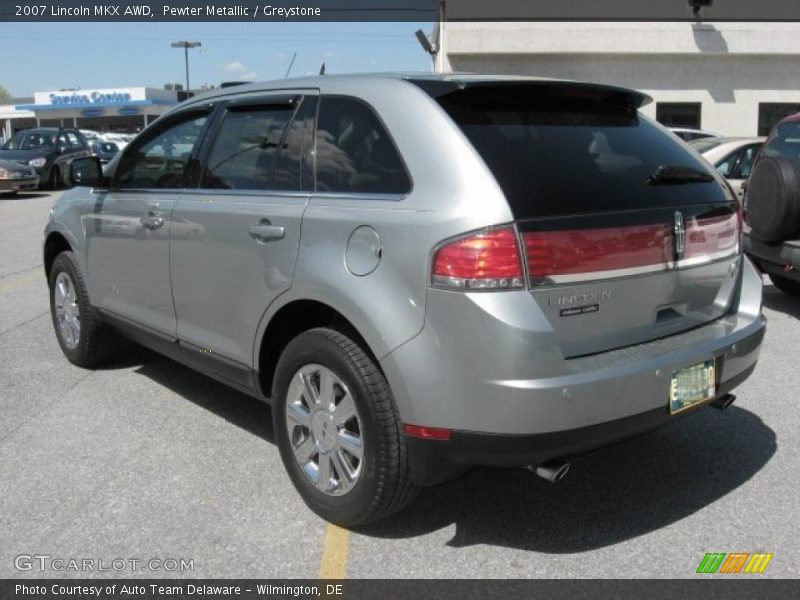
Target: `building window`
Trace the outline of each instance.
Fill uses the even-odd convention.
[[[699,129],[701,121],[701,103],[656,103],[656,120],[663,125],[667,127],[682,127]]]
[[[781,120],[787,116],[800,112],[800,104],[794,103],[759,103],[758,126],[758,136],[767,136],[771,131]]]

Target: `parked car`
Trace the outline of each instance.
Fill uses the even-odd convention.
[[[63,176],[72,161],[77,158],[89,156],[90,152],[85,140],[78,130],[57,128],[35,128],[16,133],[13,137],[0,148],[0,160],[9,160],[23,163],[35,169],[41,183],[51,188],[58,187],[63,181]]]
[[[800,295],[800,113],[785,119],[772,130],[758,156],[746,188],[745,203],[748,224],[744,237],[744,247],[747,254],[760,269],[768,274],[773,284],[783,292],[794,295]]]
[[[704,138],[690,142],[691,146],[700,153],[727,179],[741,200],[744,194],[743,185],[750,175],[754,161],[765,139],[764,137],[720,137],[716,138]]]
[[[0,160],[0,194],[5,195],[12,195],[24,190],[35,190],[38,186],[39,182],[39,178],[34,168],[16,161],[12,161]]]
[[[100,138],[103,142],[114,143],[120,151],[125,148],[135,136],[132,136],[128,134],[112,133],[103,133]]]
[[[732,391],[755,367],[765,327],[759,274],[741,254],[739,205],[723,178],[680,141],[635,109],[651,99],[639,92],[603,85],[489,76],[363,76],[329,76],[238,86],[185,102],[151,125],[102,172],[96,157],[73,162],[70,176],[76,187],[59,198],[45,231],[44,260],[57,339],[68,360],[87,368],[106,360],[123,334],[272,405],[275,436],[287,473],[308,505],[324,518],[346,526],[378,520],[402,508],[417,490],[461,475],[474,466],[529,467],[550,482],[562,478],[570,456],[652,429],[707,405],[728,407]]]
[[[676,135],[687,142],[699,139],[717,137],[717,134],[710,132],[692,128],[670,127],[669,129]]]
[[[101,164],[105,165],[107,163],[118,153],[119,147],[114,142],[105,142],[101,140],[93,140],[89,145],[92,155],[97,156],[100,160]]]

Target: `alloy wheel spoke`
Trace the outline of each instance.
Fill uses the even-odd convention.
[[[318,392],[314,387],[313,382],[310,375],[299,371],[298,376],[300,377],[304,387],[304,395],[310,408],[319,405],[320,401]]]
[[[308,429],[310,426],[310,420],[311,416],[309,411],[298,402],[287,405],[287,418],[297,425],[299,425]]]
[[[325,368],[319,371],[319,400],[323,407],[327,408],[329,410],[333,410],[335,405],[335,393],[334,386],[335,380],[333,374]]]
[[[353,487],[357,478],[357,471],[353,468],[345,454],[340,450],[336,450],[333,454],[333,460],[335,464],[336,470],[339,476],[339,483],[346,492]]]
[[[339,431],[337,439],[337,442],[340,449],[345,451],[360,461],[363,457],[363,447],[361,438],[347,431]]]
[[[329,489],[331,476],[331,458],[330,454],[324,454],[320,453],[319,458],[317,478],[317,486],[324,491]]]
[[[316,451],[316,447],[313,439],[311,435],[307,435],[294,449],[295,456],[302,466],[310,461]]]
[[[349,393],[346,393],[335,407],[334,412],[334,418],[337,425],[343,425],[357,415],[354,401],[352,397]]]

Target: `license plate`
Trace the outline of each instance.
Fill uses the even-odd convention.
[[[697,404],[714,398],[716,394],[716,384],[715,361],[711,360],[702,363],[674,371],[671,379],[670,394],[670,409],[671,415],[680,412]]]

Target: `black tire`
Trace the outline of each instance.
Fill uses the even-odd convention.
[[[800,295],[800,282],[775,274],[769,274],[769,277],[775,287],[787,294],[792,295]]]
[[[769,156],[758,159],[748,180],[747,195],[747,219],[754,235],[765,242],[780,242],[793,236],[800,228],[800,169],[793,161],[783,156]]]
[[[85,283],[73,253],[65,250],[56,257],[51,268],[49,279],[51,316],[58,341],[63,353],[71,363],[86,368],[97,366],[108,360],[118,345],[119,337],[99,321],[95,310],[89,302]],[[70,344],[66,338],[59,321],[56,303],[56,285],[61,273],[65,274],[74,286],[76,299],[74,304],[77,308],[80,330],[77,336],[77,344]]]
[[[294,485],[308,506],[317,514],[330,522],[348,527],[362,525],[382,519],[400,510],[412,500],[418,489],[410,480],[406,440],[391,391],[382,373],[367,353],[349,337],[337,331],[325,328],[318,328],[304,332],[291,341],[282,354],[277,365],[273,391],[273,407],[275,435],[284,465]],[[345,384],[354,401],[360,422],[360,434],[363,441],[363,456],[360,474],[352,489],[343,496],[334,496],[320,490],[306,475],[294,454],[287,426],[287,396],[292,378],[296,376],[299,370],[310,365],[320,365],[328,369]]]
[[[48,183],[48,188],[53,190],[58,189],[61,184],[61,177],[60,170],[58,166],[53,166],[51,169],[49,178]]]

